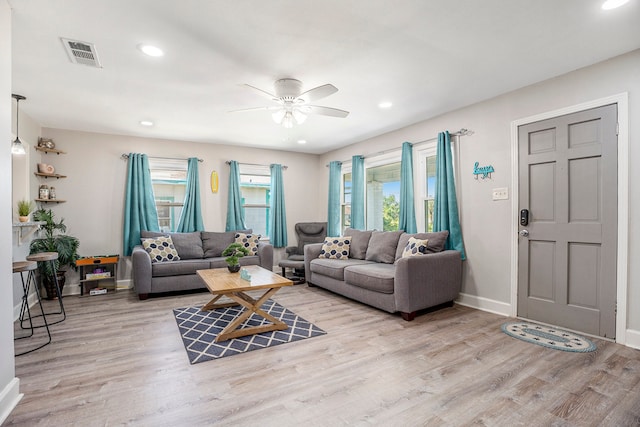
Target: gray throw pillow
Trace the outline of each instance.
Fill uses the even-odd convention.
[[[395,254],[396,260],[401,258],[404,249],[408,243],[411,236],[412,237],[422,240],[428,240],[428,244],[426,254],[442,252],[444,249],[449,232],[446,230],[437,232],[411,234],[405,233],[401,235],[397,247],[396,256]]]
[[[373,231],[369,243],[366,253],[366,260],[390,264],[394,263],[399,239],[403,231]]]
[[[141,231],[141,239],[150,238],[154,238],[164,236],[170,236],[176,251],[181,259],[199,259],[203,258],[204,254],[200,232],[182,233],[167,233],[159,232]]]
[[[342,235],[351,237],[351,242],[350,249],[349,258],[358,259],[365,259],[367,253],[367,249],[372,234],[372,230],[363,231],[361,230],[356,230],[351,228],[347,228]]]
[[[210,258],[221,257],[224,249],[231,244],[235,242],[235,233],[240,232],[251,234],[252,230],[243,230],[224,232],[209,232],[205,231],[201,232],[204,252],[204,258]]]

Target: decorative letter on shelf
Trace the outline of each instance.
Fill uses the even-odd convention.
[[[475,179],[478,179],[478,175],[482,175],[481,179],[490,178],[491,178],[491,173],[495,172],[493,166],[489,165],[487,166],[479,167],[479,162],[475,162],[474,167],[473,174],[475,175]]]

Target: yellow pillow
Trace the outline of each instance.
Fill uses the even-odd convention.
[[[403,258],[408,257],[420,255],[424,255],[427,250],[428,239],[423,240],[417,239],[413,237],[410,237],[408,243],[405,248],[402,255]]]
[[[341,259],[345,260],[349,257],[351,238],[349,235],[344,237],[326,237],[323,244],[321,251],[318,258],[335,259]]]
[[[143,247],[150,255],[152,263],[174,261],[180,260],[177,250],[176,250],[171,237],[167,235],[154,238],[141,238]]]
[[[250,251],[249,256],[255,256],[258,252],[258,248],[259,240],[261,236],[257,234],[235,233],[235,242],[240,244]]]

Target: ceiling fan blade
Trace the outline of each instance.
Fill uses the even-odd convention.
[[[278,110],[282,108],[281,106],[273,106],[269,107],[257,107],[242,109],[227,111],[230,113],[244,112],[261,111],[265,110],[268,111]]]
[[[265,97],[271,100],[278,100],[278,99],[275,95],[258,88],[247,84],[242,85],[253,90],[257,93],[264,97]]]
[[[330,84],[326,84],[321,86],[311,89],[299,95],[298,98],[304,100],[305,104],[306,103],[312,102],[326,97],[338,91],[336,87]]]
[[[310,113],[328,116],[343,118],[347,117],[349,113],[348,111],[328,107],[320,106],[304,106],[309,109]]]

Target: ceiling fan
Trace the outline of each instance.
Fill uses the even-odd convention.
[[[287,128],[292,128],[294,124],[302,124],[306,119],[309,114],[314,114],[344,118],[348,116],[349,112],[335,108],[313,105],[310,103],[328,96],[338,91],[336,87],[330,84],[325,84],[309,90],[302,92],[302,82],[298,80],[290,78],[277,80],[274,84],[275,95],[271,93],[247,84],[244,85],[259,94],[277,103],[279,105],[264,107],[259,107],[230,111],[233,112],[245,112],[261,110],[273,111],[272,117],[275,122]]]

